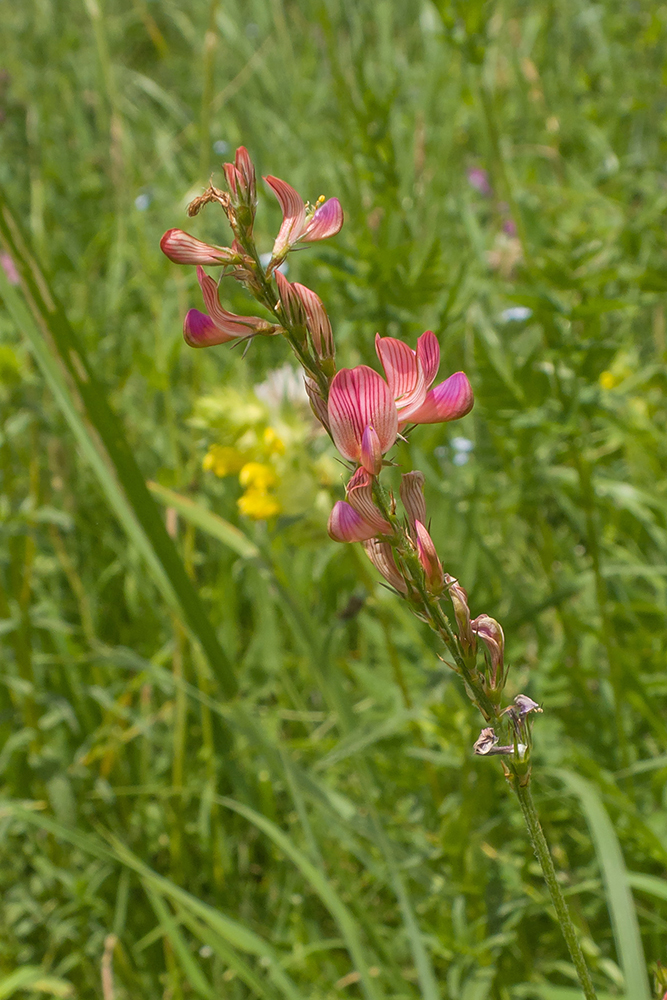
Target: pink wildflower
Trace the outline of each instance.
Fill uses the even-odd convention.
[[[332,198],[315,208],[314,212],[307,212],[305,203],[301,197],[290,185],[278,178],[270,176],[264,178],[276,195],[283,211],[283,220],[273,248],[270,269],[283,259],[292,247],[300,242],[311,242],[321,240],[336,235],[342,227],[344,219],[342,207],[337,198]]]
[[[189,310],[184,320],[184,338],[191,347],[204,347],[216,345],[260,334],[274,334],[281,328],[258,317],[238,315],[227,311],[220,304],[217,283],[198,265],[197,275],[202,291],[207,313],[194,309]]]
[[[416,352],[401,341],[392,338],[376,336],[376,350],[385,370],[387,381],[396,403],[400,428],[410,424],[438,423],[457,419],[468,413],[472,408],[474,400],[471,386],[465,374],[459,371],[434,388],[430,388],[437,374],[440,362],[440,349],[436,336],[430,331],[426,331],[418,340]]]
[[[364,365],[349,369],[341,369],[332,380],[328,403],[328,415],[331,434],[337,448],[345,458],[361,464],[365,460],[370,464],[364,466],[370,474],[376,475],[377,455],[383,455],[392,447],[396,439],[398,428],[397,410],[387,384],[378,373]],[[367,434],[363,452],[364,434],[371,427],[376,438]]]
[[[391,586],[401,594],[408,594],[408,587],[403,577],[397,568],[391,543],[377,538],[371,538],[362,544],[369,559]]]
[[[242,263],[242,255],[237,249],[207,244],[179,229],[170,229],[163,236],[160,242],[160,246],[164,254],[175,263],[186,264],[232,265]]]

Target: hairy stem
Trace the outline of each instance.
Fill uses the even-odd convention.
[[[522,784],[520,778],[514,773],[512,783],[518,797],[535,854],[539,862],[548,887],[560,926],[573,962],[586,1000],[596,1000],[596,994],[588,967],[581,948],[577,932],[558,882],[554,865],[532,796],[529,784]]]

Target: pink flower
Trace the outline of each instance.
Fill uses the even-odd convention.
[[[384,368],[388,384],[396,403],[400,428],[410,424],[439,423],[461,418],[471,410],[474,402],[472,389],[464,372],[456,373],[432,389],[430,388],[437,374],[440,362],[440,349],[436,336],[430,331],[426,331],[418,340],[416,352],[403,342],[393,338],[376,336],[376,350]]]
[[[0,265],[3,269],[10,284],[13,285],[18,285],[20,282],[19,274],[13,259],[9,253],[0,253]]]
[[[349,460],[362,464],[372,476],[376,474],[378,454],[383,455],[392,447],[396,439],[398,428],[398,417],[395,404],[387,384],[378,373],[364,365],[349,369],[341,369],[335,376],[331,384],[328,403],[329,426],[334,443],[342,455]]]
[[[230,265],[242,263],[242,256],[238,251],[232,248],[222,247],[207,244],[179,229],[171,229],[164,234],[160,242],[160,247],[167,257],[175,263],[186,264]]]
[[[392,530],[391,524],[384,518],[374,502],[372,494],[372,477],[362,468],[358,468],[346,487],[347,501],[340,501],[335,504],[329,519],[328,532],[334,540],[344,542],[364,541],[381,534],[389,534]]]
[[[332,198],[315,208],[314,212],[308,213],[303,199],[290,185],[278,178],[270,176],[264,178],[276,195],[283,211],[283,220],[273,248],[270,269],[283,259],[291,248],[299,242],[309,242],[321,240],[336,235],[342,227],[344,219],[342,208],[337,198]]]
[[[491,688],[495,687],[498,680],[502,679],[504,667],[504,634],[502,628],[498,622],[486,614],[481,614],[471,622],[471,630],[484,644],[488,653],[491,669]]]
[[[487,171],[479,167],[474,167],[469,169],[467,175],[469,184],[483,195],[488,197],[492,194],[492,190]]]
[[[198,265],[197,275],[202,291],[207,313],[194,309],[189,310],[184,320],[184,338],[191,347],[204,347],[216,345],[260,334],[274,334],[281,328],[258,317],[237,315],[227,311],[220,304],[217,283]]]

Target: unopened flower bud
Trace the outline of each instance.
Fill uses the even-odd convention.
[[[382,452],[381,443],[378,434],[372,426],[367,426],[364,431],[362,436],[360,458],[361,464],[368,473],[373,476],[377,476],[380,472],[382,468]]]
[[[425,478],[422,472],[417,470],[401,475],[400,496],[407,515],[413,537],[416,535],[415,526],[417,520],[423,524],[426,520],[426,508],[424,496],[424,486]]]
[[[467,593],[463,587],[459,584],[458,580],[448,574],[445,574],[445,581],[452,604],[458,628],[460,641],[466,652],[475,648],[475,638],[471,626],[471,620],[468,602]]]
[[[377,538],[373,538],[363,543],[364,549],[371,562],[393,588],[401,594],[407,594],[408,586],[397,568],[391,544]]]
[[[429,533],[421,521],[417,520],[415,524],[418,556],[425,574],[426,589],[433,595],[439,595],[444,588],[444,573],[433,542]]]
[[[491,689],[497,689],[502,687],[504,676],[504,633],[499,623],[488,615],[482,614],[470,623],[472,632],[485,644],[491,668],[490,685]]]
[[[383,517],[381,512],[374,502],[372,489],[373,479],[362,466],[353,475],[346,487],[347,501],[368,523],[374,525],[376,529],[376,533],[389,534],[392,530],[391,524]]]
[[[327,404],[320,394],[319,388],[314,381],[306,377],[304,380],[305,388],[310,402],[311,408],[315,416],[323,426],[328,433],[330,429]]]
[[[171,229],[164,234],[160,242],[160,246],[164,254],[175,263],[190,264],[228,265],[242,263],[242,258],[238,253],[229,248],[206,244],[180,229]]]

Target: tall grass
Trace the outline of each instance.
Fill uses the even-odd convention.
[[[2,518],[0,626],[3,653],[0,692],[0,994],[117,997],[364,997],[468,1000],[577,997],[576,980],[525,837],[501,778],[470,750],[478,734],[467,701],[439,662],[435,643],[383,589],[355,550],[328,541],[323,510],[257,525],[238,513],[234,483],[202,472],[202,458],[220,428],[201,426],[201,399],[234,391],[245,397],[285,360],[279,343],[255,344],[249,352],[189,351],[181,342],[181,316],[199,298],[194,279],[163,259],[157,242],[238,142],[246,144],[262,171],[284,177],[308,197],[337,195],[347,214],[338,239],[290,258],[291,275],[320,293],[332,315],[340,359],[373,364],[375,330],[410,341],[427,326],[439,335],[449,372],[464,367],[475,387],[476,409],[454,428],[421,428],[397,458],[426,471],[432,531],[448,570],[467,586],[475,615],[486,610],[505,625],[514,685],[545,705],[535,729],[540,806],[601,996],[647,997],[642,968],[665,956],[667,827],[664,641],[667,573],[665,366],[665,9],[657,3],[423,4],[263,0],[192,5],[144,0],[42,0],[1,6],[0,177],[8,210],[27,235],[23,251],[2,228],[2,251],[11,252],[24,284],[3,270],[0,319]],[[54,313],[25,295],[32,254],[74,331],[81,365],[53,334]],[[280,217],[265,191],[258,224],[268,250]],[[470,168],[485,167],[495,195],[485,197],[467,181]],[[226,241],[207,214],[187,225],[198,235]],[[238,312],[248,305],[231,283],[225,301]],[[84,371],[94,389],[87,405],[76,379]]]

